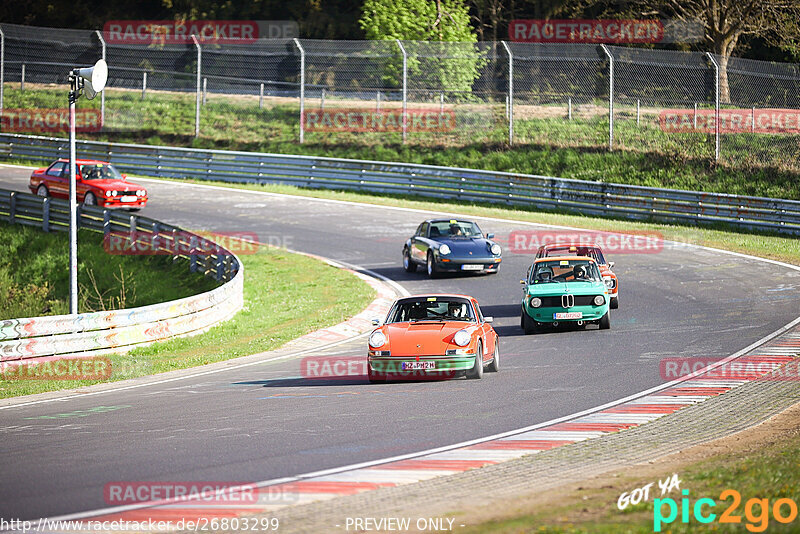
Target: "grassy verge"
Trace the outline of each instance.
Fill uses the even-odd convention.
[[[789,499],[796,503],[800,501],[800,429],[797,420],[800,410],[796,407],[759,427],[713,443],[710,451],[702,446],[693,447],[676,458],[663,459],[641,469],[649,474],[613,473],[589,480],[539,499],[529,497],[517,502],[505,503],[505,508],[514,511],[496,519],[479,520],[463,530],[464,534],[482,533],[505,534],[536,531],[556,534],[603,533],[654,533],[654,498],[662,498],[658,486],[654,484],[648,501],[619,510],[616,503],[621,494],[659,480],[664,480],[677,473],[681,481],[680,490],[689,490],[689,518],[687,524],[682,522],[680,510],[682,494],[676,489],[663,497],[675,499],[679,513],[672,524],[662,524],[662,532],[681,533],[698,532],[797,532],[800,527],[800,517],[787,524],[778,523],[773,514],[773,506],[778,499]],[[695,519],[691,510],[700,498],[712,498],[716,503],[715,508],[703,507],[703,514],[716,513],[716,519],[705,526]],[[737,524],[719,522],[720,516],[734,502],[732,497],[720,498],[721,492],[727,489],[738,491],[742,501],[731,511],[742,520]],[[759,506],[751,506],[751,517],[746,515],[749,499],[767,499],[769,515],[763,516]],[[784,516],[790,516],[790,506],[784,502],[781,512]],[[663,514],[668,516],[668,506],[663,505]]]
[[[241,256],[246,271],[244,308],[232,319],[197,336],[176,339],[136,349],[126,355],[111,355],[112,373],[109,382],[207,364],[273,349],[291,340],[320,328],[338,323],[358,313],[374,298],[374,290],[355,276],[318,260],[262,246],[255,254]],[[73,388],[95,384],[99,381],[68,381],[9,380],[0,382],[0,398]]]
[[[173,264],[171,260],[163,256],[136,257],[107,254],[101,246],[102,237],[95,232],[81,231],[78,238],[79,282],[79,311],[84,312],[143,306],[182,298],[212,289],[218,284],[200,275],[187,276],[185,264]],[[69,313],[68,242],[66,233],[45,233],[36,228],[0,223],[0,319],[64,314]]]
[[[116,142],[127,142],[405,162],[526,173],[629,184],[796,199],[800,199],[800,170],[794,157],[797,147],[792,136],[742,133],[723,137],[721,165],[713,165],[714,138],[706,133],[664,133],[659,126],[656,110],[650,110],[640,126],[626,112],[615,122],[616,151],[608,152],[608,123],[601,113],[578,115],[568,122],[559,106],[518,106],[514,146],[507,144],[507,125],[500,107],[455,111],[480,120],[480,128],[466,125],[451,133],[409,133],[407,144],[403,144],[398,133],[306,132],[305,143],[299,145],[298,106],[289,99],[268,100],[264,109],[259,109],[257,97],[228,97],[212,95],[201,111],[201,136],[194,138],[194,95],[154,92],[143,101],[136,91],[107,90],[106,101],[108,131],[81,134],[82,138]],[[23,92],[9,84],[5,93],[7,108],[63,108],[63,90],[37,87]],[[82,108],[99,107],[99,101],[81,101]],[[349,104],[329,100],[331,107]],[[308,102],[308,110],[317,104]]]
[[[573,227],[604,231],[658,231],[664,239],[728,250],[800,265],[800,240],[781,236],[742,233],[723,229],[694,227],[609,219],[499,207],[489,205],[469,204],[424,200],[413,197],[391,197],[349,192],[304,189],[291,186],[250,184],[235,184],[220,182],[186,180],[185,182],[272,193],[311,197],[443,212],[450,212],[477,216],[530,222],[551,225]],[[491,231],[491,224],[487,222],[485,230]]]

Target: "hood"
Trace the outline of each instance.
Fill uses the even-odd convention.
[[[607,291],[604,283],[600,282],[564,282],[562,283],[553,282],[549,283],[532,284],[528,286],[528,295],[545,296],[560,295],[566,293],[570,293],[576,295],[592,295],[601,294]]]
[[[98,187],[104,190],[113,190],[126,192],[140,190],[145,188],[137,184],[127,181],[112,179],[102,179],[100,180],[87,180],[83,182],[88,185]]]
[[[436,240],[440,243],[448,245],[454,255],[459,256],[468,256],[470,252],[483,255],[490,254],[490,247],[491,245],[487,239],[479,237],[471,238],[454,238],[440,238]]]
[[[457,347],[451,341],[454,334],[461,329],[469,330],[475,327],[474,323],[434,321],[428,322],[422,321],[417,323],[393,323],[385,326],[385,333],[389,341],[389,346],[393,356],[440,355],[444,355],[447,348]]]

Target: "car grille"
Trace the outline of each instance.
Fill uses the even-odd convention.
[[[564,307],[562,301],[562,295],[554,296],[538,297],[542,300],[542,307]],[[592,305],[596,295],[586,295],[584,296],[573,296],[574,300],[573,306],[585,306]]]

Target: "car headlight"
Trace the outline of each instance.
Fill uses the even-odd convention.
[[[447,244],[442,244],[439,248],[439,253],[442,255],[446,255],[450,254],[451,250]]]
[[[139,196],[146,196],[146,190],[141,190],[139,191],[138,192]]]
[[[111,196],[115,196],[117,195],[117,191],[116,190],[112,190],[111,192]]]
[[[530,303],[531,307],[537,308],[541,306],[543,304],[542,303],[541,299],[537,297],[534,297],[530,299]]]
[[[107,196],[111,196],[111,191],[107,190],[106,189],[105,196],[109,197]]]
[[[600,295],[599,295],[594,298],[594,304],[598,306],[600,306],[604,304],[605,303],[605,299],[604,296]]]
[[[498,256],[501,255],[502,250],[500,246],[497,244],[493,244],[491,247],[491,253]]]
[[[469,344],[471,337],[469,333],[465,330],[460,330],[454,335],[453,339],[454,343],[459,346],[465,346]]]
[[[616,286],[616,280],[610,277],[603,277],[604,283],[607,288],[612,289]]]
[[[374,348],[382,347],[386,342],[386,336],[380,331],[375,331],[370,335],[369,340],[369,345]]]

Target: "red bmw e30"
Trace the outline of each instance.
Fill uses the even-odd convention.
[[[106,162],[94,160],[80,160],[76,161],[76,200],[84,204],[110,208],[127,208],[137,211],[146,205],[148,198],[146,189],[142,186],[128,181],[124,174],[120,174],[114,166]],[[44,197],[69,198],[69,159],[59,159],[48,167],[35,170],[30,177],[29,187],[32,193]]]

